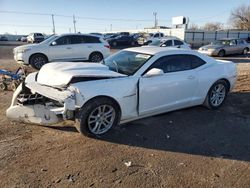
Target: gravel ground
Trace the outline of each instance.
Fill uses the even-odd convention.
[[[98,140],[85,137],[77,133],[72,123],[68,122],[48,127],[18,123],[11,123],[5,116],[5,111],[8,107],[13,93],[10,91],[0,92],[0,187],[250,187],[250,143],[249,139],[250,133],[250,59],[242,56],[223,58],[237,62],[238,78],[235,89],[230,93],[226,102],[219,110],[211,111],[199,106],[160,115],[136,121],[117,127],[104,137]],[[0,50],[0,69],[16,70],[17,65],[12,58],[12,46],[1,45]]]

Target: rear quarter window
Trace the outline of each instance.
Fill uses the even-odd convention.
[[[98,38],[100,37],[90,36],[83,36],[83,39],[84,43],[101,43],[100,39]]]

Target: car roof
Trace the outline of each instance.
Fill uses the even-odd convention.
[[[191,50],[182,49],[172,48],[170,47],[166,48],[154,46],[143,46],[141,47],[137,47],[124,49],[124,50],[129,51],[141,53],[152,55],[155,55],[162,52],[176,52],[174,53],[179,52],[189,51]]]
[[[90,34],[76,33],[64,33],[66,34],[57,35],[60,36],[66,36],[70,35],[81,36],[89,36],[100,37],[98,38],[102,37],[94,34]]]

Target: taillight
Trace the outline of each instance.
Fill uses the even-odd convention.
[[[108,45],[105,45],[103,46],[107,48],[110,49],[110,46]]]

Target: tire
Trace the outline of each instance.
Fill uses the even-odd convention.
[[[225,50],[220,50],[218,54],[219,57],[224,57],[225,55]]]
[[[249,49],[248,48],[244,48],[244,49],[242,53],[244,55],[246,55],[248,53]]]
[[[99,62],[103,60],[103,55],[102,54],[98,52],[95,52],[91,54],[89,58],[89,61],[92,62]]]
[[[120,119],[120,110],[116,103],[111,100],[111,99],[104,97],[99,97],[88,102],[83,106],[81,110],[77,113],[75,126],[78,131],[79,132],[84,135],[90,137],[97,137],[102,135],[109,131],[110,129],[118,124]]]
[[[226,99],[227,95],[229,91],[229,86],[226,81],[222,80],[218,80],[220,81],[215,82],[211,87],[208,92],[208,93],[204,102],[204,105],[209,109],[217,109],[221,106],[222,106]]]
[[[4,91],[7,90],[7,84],[3,82],[1,82],[0,85],[0,91]]]
[[[48,59],[45,55],[41,54],[34,54],[36,55],[32,55],[30,58],[29,62],[33,68],[36,68],[34,69],[40,70],[42,66],[46,64],[47,62],[48,64]]]

